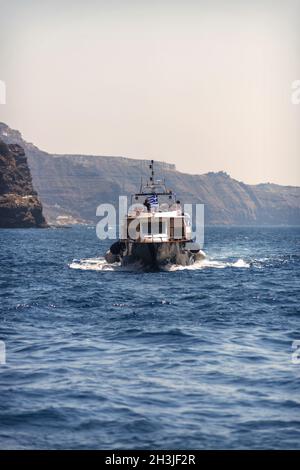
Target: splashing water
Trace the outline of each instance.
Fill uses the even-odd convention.
[[[102,257],[99,258],[75,259],[68,266],[73,269],[83,270],[106,271],[118,271],[123,270],[136,272],[144,269],[141,263],[134,263],[126,266],[121,266],[121,262],[110,264]],[[173,264],[168,264],[161,267],[163,271],[171,272],[183,270],[197,270],[207,268],[213,268],[220,269],[228,267],[241,268],[249,268],[251,264],[242,259],[233,262],[229,262],[206,258],[204,260],[200,260],[188,266]]]
[[[119,263],[110,264],[106,262],[106,260],[102,257],[100,258],[96,258],[78,259],[80,260],[74,259],[69,265],[69,267],[73,269],[84,270],[90,270],[101,271],[106,270],[113,271],[121,267],[121,264]]]

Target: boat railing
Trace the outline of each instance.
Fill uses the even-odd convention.
[[[162,204],[156,206],[152,206],[149,210],[147,207],[140,204],[131,206],[128,212],[128,216],[131,217],[136,217],[141,215],[142,214],[154,214],[158,213],[162,214],[170,212],[176,212],[177,217],[182,215],[182,210],[181,206],[177,204],[173,204],[169,205],[165,203]]]

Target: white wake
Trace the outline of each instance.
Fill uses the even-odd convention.
[[[144,269],[141,264],[137,263],[125,266],[121,266],[121,263],[108,264],[102,256],[98,258],[91,258],[76,260],[75,258],[69,265],[70,269],[101,271],[140,271]],[[211,268],[220,269],[229,267],[238,268],[249,268],[250,264],[243,259],[239,259],[233,262],[229,262],[207,258],[200,260],[191,265],[187,266],[168,264],[161,267],[161,269],[168,272],[172,272],[184,270],[195,270]]]

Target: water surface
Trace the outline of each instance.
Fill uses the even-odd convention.
[[[6,342],[7,365],[0,365],[0,448],[44,449],[79,448],[173,449],[232,448],[300,448],[300,400],[299,393],[300,365],[292,362],[292,342],[300,339],[299,286],[299,228],[207,228],[205,250],[209,256],[205,262],[190,269],[174,268],[156,273],[146,273],[139,270],[126,271],[116,266],[109,266],[100,258],[110,244],[98,240],[92,226],[65,230],[0,230],[0,339]]]

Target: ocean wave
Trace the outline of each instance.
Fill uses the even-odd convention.
[[[300,264],[298,239],[300,231],[283,228],[266,229],[212,228],[207,231],[207,258],[191,266],[169,266],[170,272],[142,272],[140,266],[121,267],[118,263],[110,265],[101,257],[108,249],[108,241],[98,241],[93,230],[79,227],[71,230],[28,231],[0,232],[5,249],[0,253],[2,292],[0,304],[0,340],[6,344],[6,364],[1,365],[0,436],[1,448],[56,449],[158,448],[162,449],[225,448],[300,448],[299,389],[299,366],[294,361],[299,333],[299,292],[297,281]]]

